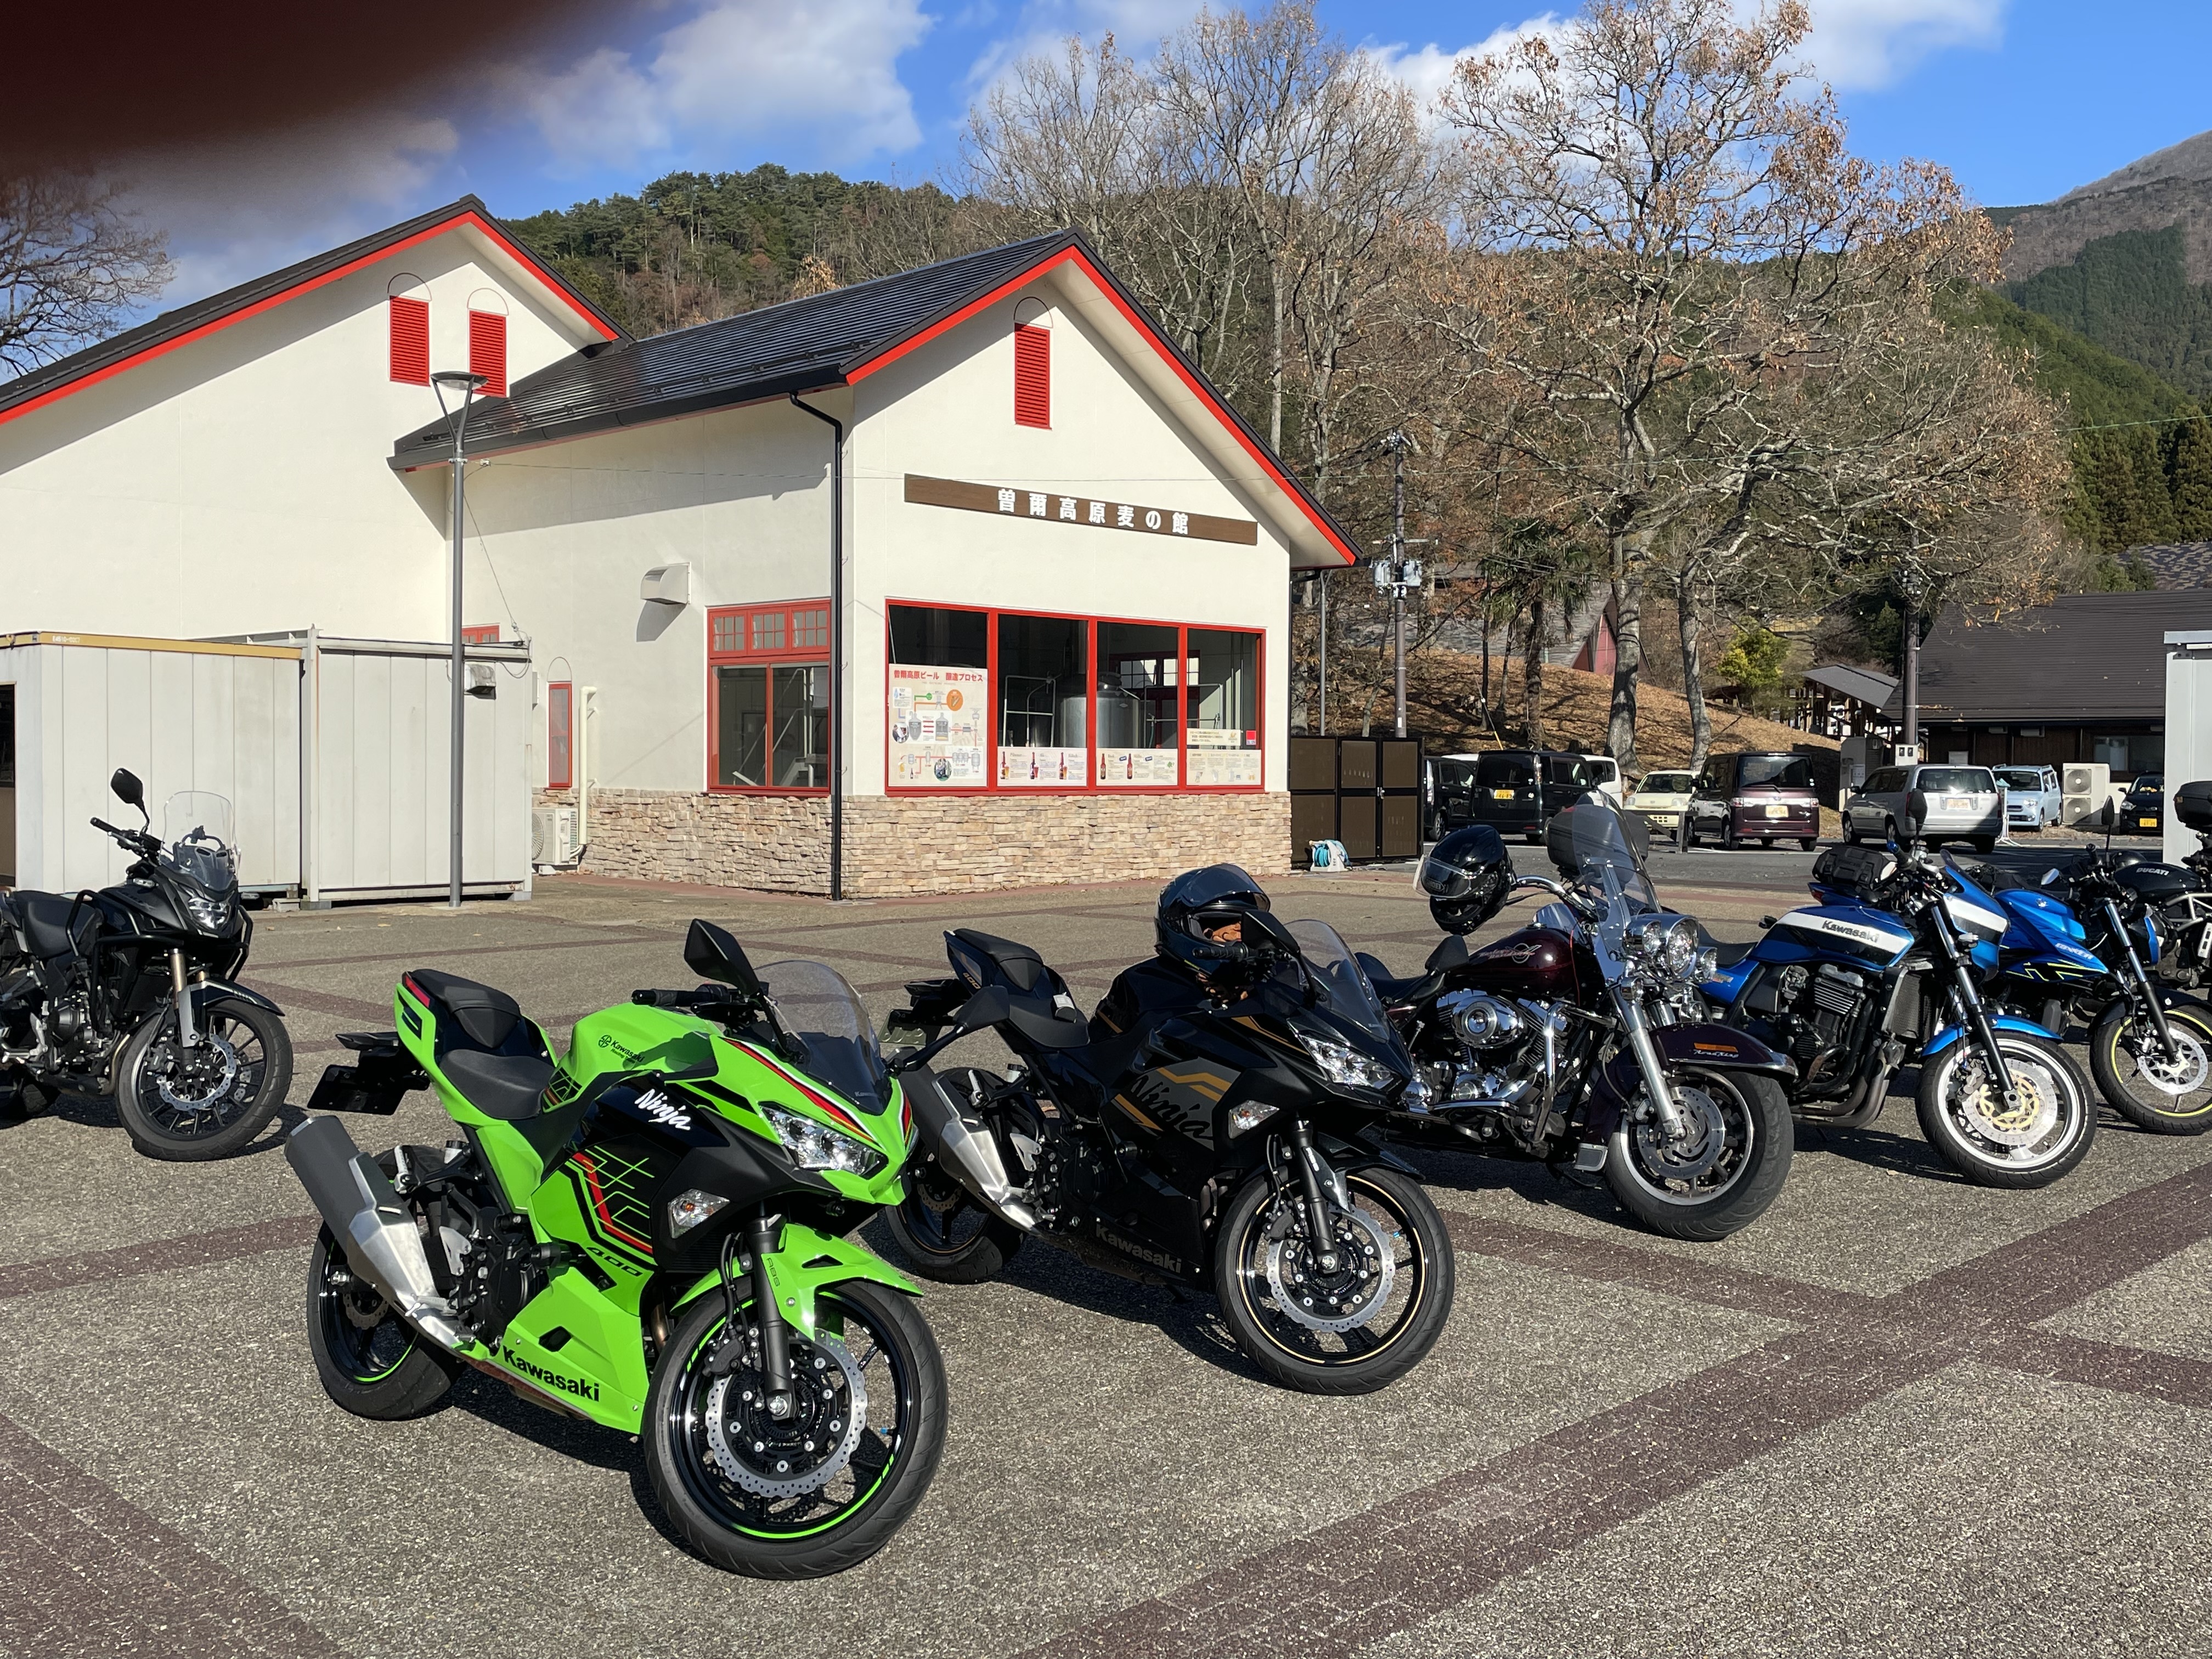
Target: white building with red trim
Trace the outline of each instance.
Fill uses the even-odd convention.
[[[1352,562],[1350,542],[1075,235],[1050,236],[646,340],[626,336],[469,200],[167,317],[0,390],[0,627],[204,637],[305,629],[405,639],[447,637],[451,434],[427,382],[430,371],[469,367],[489,377],[469,416],[465,623],[530,646],[543,799],[580,806],[587,870],[864,896],[1154,875],[1225,857],[1265,873],[1287,866],[1287,612],[1291,571]]]

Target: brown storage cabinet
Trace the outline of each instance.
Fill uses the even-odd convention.
[[[1292,862],[1295,867],[1309,866],[1312,842],[1328,838],[1340,841],[1350,860],[1400,860],[1419,856],[1422,826],[1421,744],[1417,738],[1292,738],[1288,771],[1291,805]]]

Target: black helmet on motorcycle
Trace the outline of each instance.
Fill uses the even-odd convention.
[[[1203,975],[1212,972],[1225,960],[1243,960],[1251,953],[1244,923],[1254,913],[1271,910],[1270,900],[1256,881],[1238,866],[1223,863],[1185,872],[1170,882],[1161,892],[1155,920],[1158,953]]]
[[[1488,825],[1469,825],[1450,832],[1432,846],[1421,864],[1416,880],[1421,890],[1429,896],[1431,913],[1439,927],[1454,934],[1468,934],[1496,915],[1504,904],[1515,874],[1510,853],[1498,832]]]

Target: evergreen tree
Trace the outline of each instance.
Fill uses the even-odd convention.
[[[2212,421],[2202,412],[2173,429],[2166,461],[2166,478],[2172,507],[2175,537],[2182,540],[2212,539]]]

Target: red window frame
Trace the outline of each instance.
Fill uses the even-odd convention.
[[[471,309],[468,314],[470,373],[487,377],[478,390],[478,396],[507,397],[507,318],[502,313]]]
[[[390,378],[393,382],[426,386],[429,386],[429,306],[427,301],[406,295],[392,295],[388,301],[390,365]]]
[[[574,787],[574,683],[561,680],[548,684],[547,789],[565,790]]]
[[[495,644],[500,642],[501,629],[499,623],[465,625],[462,629],[462,638],[465,644]]]
[[[1015,364],[1014,416],[1017,424],[1042,428],[1050,428],[1050,329],[1033,325],[1016,325],[1014,331]]]
[[[755,665],[763,667],[819,665],[830,672],[829,627],[830,601],[825,598],[763,605],[714,607],[708,611],[708,661],[706,678],[707,788],[709,793],[827,796],[829,783],[814,786],[743,785],[720,783],[719,703],[716,670],[725,666]],[[830,677],[830,765],[835,767],[835,715],[837,690],[833,672]],[[774,675],[769,674],[767,709],[770,733],[774,725]]]
[[[886,696],[882,748],[884,787],[888,794],[1036,796],[1084,793],[1109,796],[1158,794],[1265,793],[1269,750],[1265,738],[1267,631],[1263,628],[1216,623],[1183,623],[1155,618],[1090,616],[1063,611],[951,605],[894,597],[885,601],[883,661],[891,663],[890,607],[896,606],[975,613],[986,618],[987,669],[993,702],[986,726],[985,781],[982,785],[895,784],[890,781],[890,733]],[[1188,717],[1177,725],[1177,781],[1172,785],[1101,787],[1096,780],[1099,626],[1115,623],[1176,629],[1178,663],[1190,660],[1190,636],[1194,632],[1249,634],[1255,636],[1256,709],[1262,775],[1258,783],[1195,785],[1188,782]],[[1083,784],[1001,787],[997,777],[1000,742],[999,620],[1004,617],[1031,617],[1085,623],[1086,633],[1085,744],[1086,763]],[[1178,708],[1185,708],[1182,695],[1188,688],[1178,685]]]

